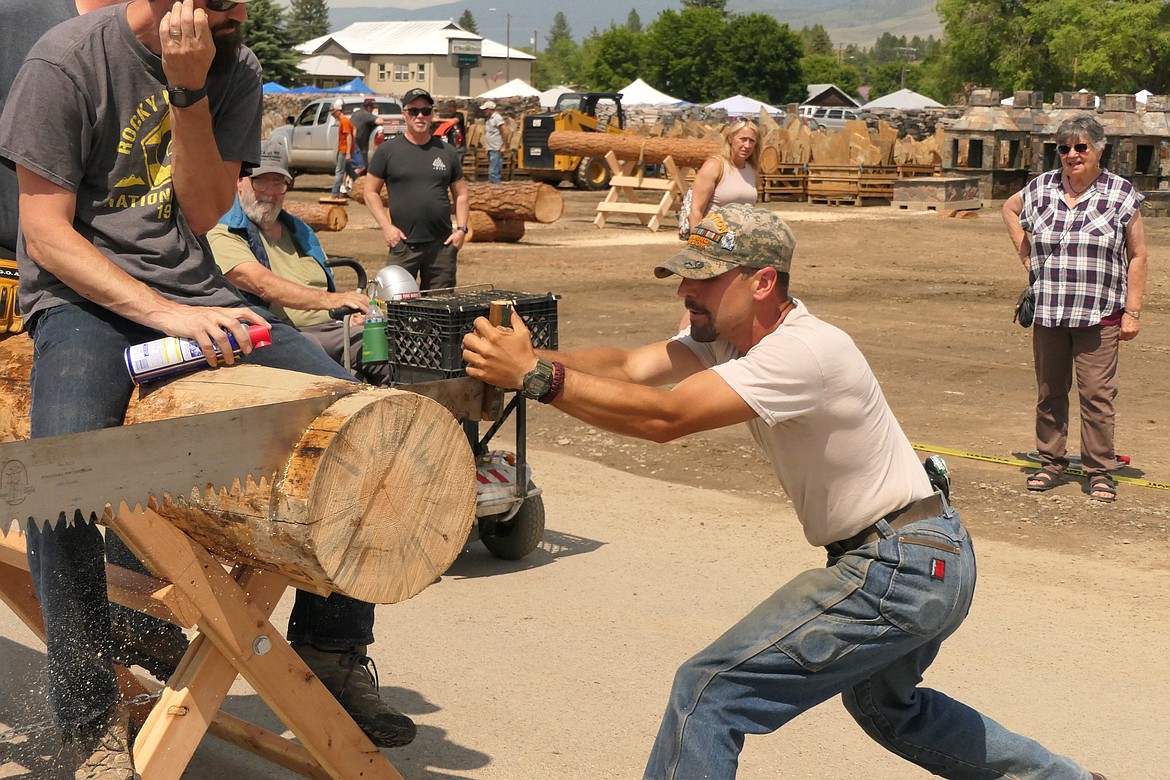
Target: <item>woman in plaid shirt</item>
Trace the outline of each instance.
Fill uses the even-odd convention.
[[[1070,393],[1074,368],[1080,401],[1082,463],[1087,474],[1090,498],[1110,503],[1116,499],[1116,484],[1109,474],[1116,462],[1114,447],[1114,402],[1118,389],[1119,343],[1137,337],[1147,269],[1147,252],[1140,206],[1145,197],[1128,181],[1099,167],[1106,140],[1103,126],[1091,114],[1081,113],[1061,123],[1055,133],[1062,168],[1039,175],[1005,203],[1002,214],[1021,263],[1027,269],[1036,304],[1033,333],[1033,349],[1038,388],[1036,435],[1042,468],[1027,477],[1028,490],[1045,491],[1063,483],[1063,473],[1069,462],[1066,450]]]

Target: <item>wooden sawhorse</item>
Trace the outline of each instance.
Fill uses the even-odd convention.
[[[611,172],[610,188],[605,198],[595,207],[598,213],[594,221],[597,228],[604,228],[608,214],[634,214],[643,225],[656,232],[660,227],[662,219],[672,211],[677,210],[687,189],[686,179],[672,157],[668,157],[662,162],[668,175],[660,178],[637,177],[638,161],[619,161],[613,151],[608,151],[604,157]],[[643,201],[638,192],[650,192],[656,202]]]
[[[110,600],[199,631],[178,668],[161,692],[134,743],[134,763],[143,780],[179,780],[203,736],[208,732],[313,780],[403,779],[315,676],[268,619],[290,581],[285,576],[239,563],[229,572],[208,551],[149,508],[129,509],[124,502],[116,511],[108,509],[101,523],[115,532],[160,580],[107,566]],[[43,640],[44,634],[40,607],[28,572],[23,535],[13,530],[0,541],[0,598]],[[243,677],[298,739],[300,744],[218,710],[238,675]],[[148,691],[146,684],[120,669],[119,681],[126,698]]]

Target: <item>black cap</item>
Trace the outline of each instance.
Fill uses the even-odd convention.
[[[435,101],[428,91],[422,88],[414,88],[407,91],[403,96],[403,100],[402,101],[404,105],[408,104],[415,100],[420,98],[424,99],[433,105]]]

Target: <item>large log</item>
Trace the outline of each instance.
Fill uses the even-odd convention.
[[[549,147],[553,152],[592,157],[604,157],[607,152],[613,151],[619,160],[649,163],[662,163],[669,155],[679,167],[700,167],[707,158],[719,154],[720,142],[687,138],[657,138],[626,134],[581,132],[577,131],[554,131],[549,138]]]
[[[561,217],[564,207],[563,198],[556,188],[548,184],[536,182],[502,182],[497,184],[481,183],[468,183],[468,191],[470,210],[483,212],[498,220],[510,220],[533,221],[541,223],[552,223]]]
[[[291,214],[307,223],[315,231],[337,232],[342,230],[348,225],[348,215],[344,206],[338,205],[305,203],[286,200],[284,208]]]
[[[364,204],[364,192],[366,184],[368,180],[364,174],[353,181],[348,194],[348,197],[360,204]],[[388,207],[388,193],[387,189],[384,185],[380,194],[383,205]]]
[[[394,603],[418,594],[449,567],[465,543],[475,516],[475,464],[464,433],[449,411],[428,398],[401,390],[374,388],[346,381],[244,364],[199,372],[140,389],[127,411],[130,424],[336,393],[338,399],[308,427],[282,470],[258,482],[240,474],[241,485],[159,501],[157,512],[204,546],[224,557],[282,573],[304,587],[319,593],[339,592],[372,603]],[[27,437],[31,341],[23,335],[0,340],[0,435],[5,440]],[[118,453],[93,453],[94,457],[116,458]]]
[[[513,220],[496,218],[485,212],[472,210],[469,215],[467,240],[473,242],[501,242],[505,243],[516,242],[523,238],[525,231],[525,223],[521,220]]]

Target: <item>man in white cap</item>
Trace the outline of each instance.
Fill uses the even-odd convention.
[[[250,356],[251,363],[346,379],[352,377],[294,329],[246,303],[216,267],[203,237],[233,205],[242,164],[257,162],[263,109],[259,62],[240,42],[247,4],[228,0],[132,0],[61,23],[37,42],[14,81],[0,120],[0,158],[16,168],[20,201],[20,305],[34,343],[30,423],[34,439],[121,425],[133,387],[122,358],[125,347],[168,335],[195,339],[211,366],[234,363],[229,334],[250,354],[247,324],[270,324],[274,343]],[[129,750],[127,709],[121,702],[111,660],[111,633],[101,532],[77,512],[68,526],[63,515],[51,526],[27,529],[30,571],[41,603],[47,641],[47,688],[54,721],[78,748],[77,779],[130,780],[137,777]],[[414,737],[414,726],[403,716],[383,710],[372,678],[365,671],[364,646],[373,640],[373,605],[335,596],[326,598],[298,591],[289,626],[289,639],[364,730],[380,745],[403,744]],[[58,133],[29,133],[28,116],[53,116]]]
[[[502,179],[503,156],[509,145],[509,130],[503,117],[496,112],[496,102],[489,100],[480,105],[480,110],[486,115],[485,124],[484,146],[488,153],[489,166],[488,171],[488,183],[500,183]]]
[[[633,350],[607,349],[534,353],[526,326],[513,314],[511,329],[499,329],[480,317],[464,342],[468,375],[552,405],[592,426],[661,442],[700,431],[746,422],[790,499],[809,543],[827,548],[828,566],[796,576],[678,670],[665,715],[643,777],[653,780],[729,780],[735,777],[746,734],[768,734],[823,701],[841,695],[848,712],[878,744],[937,775],[952,778],[1014,778],[1088,780],[1097,776],[940,693],[920,685],[924,671],[967,614],[974,592],[976,569],[971,539],[944,494],[935,490],[886,401],[866,361],[847,334],[813,316],[801,302],[789,296],[789,273],[796,239],[774,212],[734,203],[711,212],[692,231],[686,248],[654,269],[659,278],[676,277],[691,324],[675,338]]]

